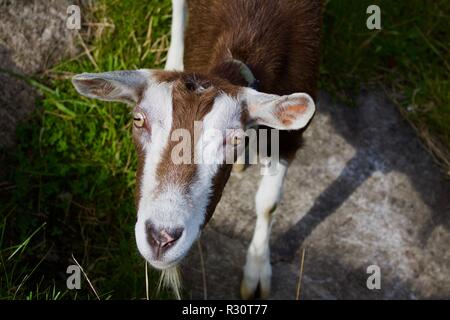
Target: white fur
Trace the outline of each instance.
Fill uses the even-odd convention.
[[[175,267],[168,268],[161,271],[159,282],[157,289],[157,293],[159,293],[162,287],[172,289],[175,295],[178,300],[181,300],[181,278],[180,274],[179,269],[177,266],[173,266]]]
[[[297,130],[306,126],[312,118],[315,112],[315,104],[312,98],[307,93],[296,93],[289,95],[282,96],[263,93],[250,88],[246,88],[241,91],[240,99],[247,102],[250,118],[259,119],[258,124],[266,125],[273,128],[281,130]],[[282,110],[290,106],[298,104],[300,100],[306,102],[305,111],[301,113],[293,113],[285,110],[286,113],[291,113],[295,120],[288,124],[283,123],[274,115],[277,114],[276,110]]]
[[[186,0],[172,0],[172,8],[173,12],[172,16],[171,35],[171,41],[166,61],[165,70],[175,70],[180,71],[184,70],[184,64],[183,60],[184,54],[184,41],[185,29],[187,17],[187,9]]]
[[[227,129],[242,129],[240,119],[241,113],[241,109],[239,101],[225,94],[220,94],[215,100],[212,110],[204,117],[203,122],[202,135],[199,140],[198,150],[202,150],[202,155],[201,159],[203,163],[207,163],[222,164],[226,155],[224,152],[227,149],[223,148],[223,140],[227,133]],[[210,134],[212,133],[217,133],[214,135]]]
[[[271,211],[280,201],[282,193],[283,184],[287,169],[287,164],[283,162],[279,162],[276,174],[263,176],[255,198],[257,219],[253,237],[247,253],[246,263],[244,267],[244,273],[241,285],[241,293],[242,297],[247,299],[252,297],[256,290],[258,283],[260,284],[261,294],[261,298],[267,298],[270,291],[271,283],[271,271],[270,258],[269,241],[272,222],[273,220]]]
[[[143,141],[141,141],[145,155],[142,180],[141,195],[139,202],[138,220],[135,227],[136,239],[138,248],[142,255],[154,266],[152,262],[152,252],[147,240],[145,224],[148,219],[153,218],[154,212],[154,203],[151,196],[156,186],[156,179],[155,174],[164,149],[168,142],[169,138],[172,121],[172,87],[165,84],[150,84],[140,105],[146,112],[151,122],[151,126],[152,130],[151,137],[142,136]],[[154,106],[160,106],[155,108]]]

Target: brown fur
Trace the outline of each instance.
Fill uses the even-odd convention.
[[[219,77],[211,76],[206,76],[198,73],[155,71],[153,75],[158,82],[169,82],[173,83],[172,103],[173,105],[173,117],[170,135],[177,129],[187,129],[192,137],[194,137],[194,122],[202,120],[211,110],[216,96],[222,92],[234,98],[238,95],[240,88]],[[188,188],[196,176],[197,165],[193,163],[189,164],[174,164],[171,159],[171,154],[173,149],[180,141],[169,141],[169,142],[163,153],[161,160],[157,168],[156,176],[158,180],[158,184],[155,196],[160,192],[164,191],[166,186],[170,184],[174,184],[182,188],[185,193],[188,193]],[[134,134],[134,140],[138,157],[137,183],[136,186],[136,207],[138,207],[138,200],[141,195],[141,183],[143,172],[143,166],[145,159],[145,155],[142,150],[138,137],[141,131],[135,129]],[[212,200],[208,206],[208,211],[207,215],[211,216],[220,197],[221,192],[229,175],[229,169],[220,170],[214,183],[219,193],[214,192],[212,196]],[[191,152],[190,159],[194,160],[194,149],[195,141],[191,140]],[[246,118],[242,116],[242,122]]]
[[[320,55],[319,51],[322,20],[322,0],[225,0],[188,0],[188,25],[186,30],[184,66],[187,71],[211,73],[222,77],[237,85],[243,85],[243,80],[226,61],[232,58],[245,62],[259,81],[259,91],[283,95],[298,92],[308,93],[315,100]],[[280,131],[280,156],[288,160],[292,159],[296,151],[301,145],[301,134],[304,130],[298,131]]]
[[[189,22],[186,30],[185,51],[184,63],[186,71],[191,71],[207,73],[215,69],[231,56],[244,62],[250,67],[256,78],[260,80],[260,91],[282,95],[297,92],[305,92],[315,98],[319,59],[319,52],[322,10],[322,2],[318,0],[221,0],[188,0]]]
[[[322,12],[322,0],[288,0],[188,0],[188,23],[186,31],[184,65],[187,72],[171,72],[163,71],[155,73],[159,82],[174,82],[172,131],[178,128],[187,128],[193,135],[194,121],[199,121],[211,110],[214,99],[221,91],[233,96],[237,96],[241,86],[247,86],[246,82],[240,73],[239,66],[229,60],[237,59],[247,64],[259,82],[259,91],[283,95],[299,92],[307,93],[315,100],[319,61],[319,52]],[[174,165],[170,159],[171,151],[178,142],[169,142],[157,171],[160,191],[168,183],[177,183],[186,188],[195,177],[196,164]],[[295,131],[280,131],[280,158],[290,161],[301,144],[302,130]],[[214,193],[208,206],[206,223],[214,211],[230,174],[231,166],[225,164],[214,179]],[[291,113],[304,112],[305,107],[300,101],[298,105],[287,107]],[[285,119],[281,119],[286,125],[292,121],[288,113]],[[246,120],[247,113],[243,112],[242,121]],[[195,151],[192,144],[191,152]]]
[[[173,118],[171,132],[178,129],[187,129],[190,133],[191,137],[194,137],[194,122],[202,120],[205,115],[209,113],[213,106],[214,100],[217,95],[218,91],[215,87],[210,86],[209,83],[203,83],[209,87],[200,93],[196,91],[196,86],[201,85],[201,79],[194,79],[184,78],[183,74],[174,82],[173,93]],[[175,184],[183,188],[185,192],[194,178],[196,173],[197,165],[193,163],[188,164],[174,164],[171,159],[172,149],[180,142],[176,141],[169,141],[158,166],[156,174],[158,181],[157,191],[163,191],[166,184]],[[195,141],[191,140],[191,150],[190,159],[193,162]]]

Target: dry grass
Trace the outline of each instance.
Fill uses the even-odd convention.
[[[296,299],[296,300],[300,300],[301,288],[301,280],[302,282],[304,264],[305,256],[306,249],[304,247],[302,250],[302,254],[301,258],[299,274],[297,286]]]
[[[204,261],[203,252],[201,243],[200,238],[197,242],[200,258],[200,262],[202,274],[203,293],[203,297],[205,301],[206,300],[208,299],[207,289],[206,272]]]
[[[73,260],[77,265],[80,269],[89,285],[91,289],[99,301],[100,300],[101,300],[97,292],[89,278],[86,273],[82,267],[78,262],[72,254],[72,258]]]

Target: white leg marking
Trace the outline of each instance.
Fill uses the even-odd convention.
[[[246,149],[248,148],[246,148],[239,154],[238,154],[237,158],[234,164],[233,163],[232,171],[235,173],[239,173],[245,170],[246,162]]]
[[[187,9],[186,0],[172,0],[172,8],[173,12],[172,16],[171,33],[171,41],[169,49],[166,63],[165,70],[176,70],[180,71],[184,70],[184,64],[183,60],[184,54],[184,42],[185,28],[187,16]]]
[[[271,281],[271,270],[270,259],[269,240],[272,221],[272,215],[281,198],[283,184],[287,169],[287,163],[279,163],[278,172],[274,175],[263,176],[255,198],[257,219],[254,234],[250,245],[248,249],[247,256],[241,287],[241,295],[243,299],[249,299],[253,297],[258,284],[260,285],[261,298],[266,299],[270,293]]]

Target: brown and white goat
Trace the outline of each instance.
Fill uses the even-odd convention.
[[[138,250],[153,267],[164,270],[176,266],[187,253],[214,212],[230,173],[232,165],[226,162],[227,146],[235,147],[245,141],[236,135],[248,126],[259,125],[279,130],[279,156],[276,173],[263,176],[255,198],[257,220],[253,238],[248,250],[241,288],[242,298],[252,298],[259,284],[261,296],[265,298],[269,296],[271,277],[269,237],[273,213],[281,198],[283,182],[289,165],[301,143],[301,135],[315,112],[314,102],[319,62],[322,4],[320,0],[189,0],[173,0],[172,38],[165,71],[144,69],[133,71],[117,71],[93,74],[85,73],[73,77],[73,84],[82,95],[103,100],[128,102],[133,105],[134,122],[133,135],[139,160],[136,194],[137,220],[135,231]],[[172,137],[177,129],[183,129],[193,135],[197,131],[198,136],[190,141],[189,156],[194,158],[208,147],[208,157],[214,158],[213,163],[175,162],[172,156],[179,140]],[[224,133],[222,137],[206,135],[207,129],[214,129]],[[248,86],[255,78],[258,82],[257,90]]]

